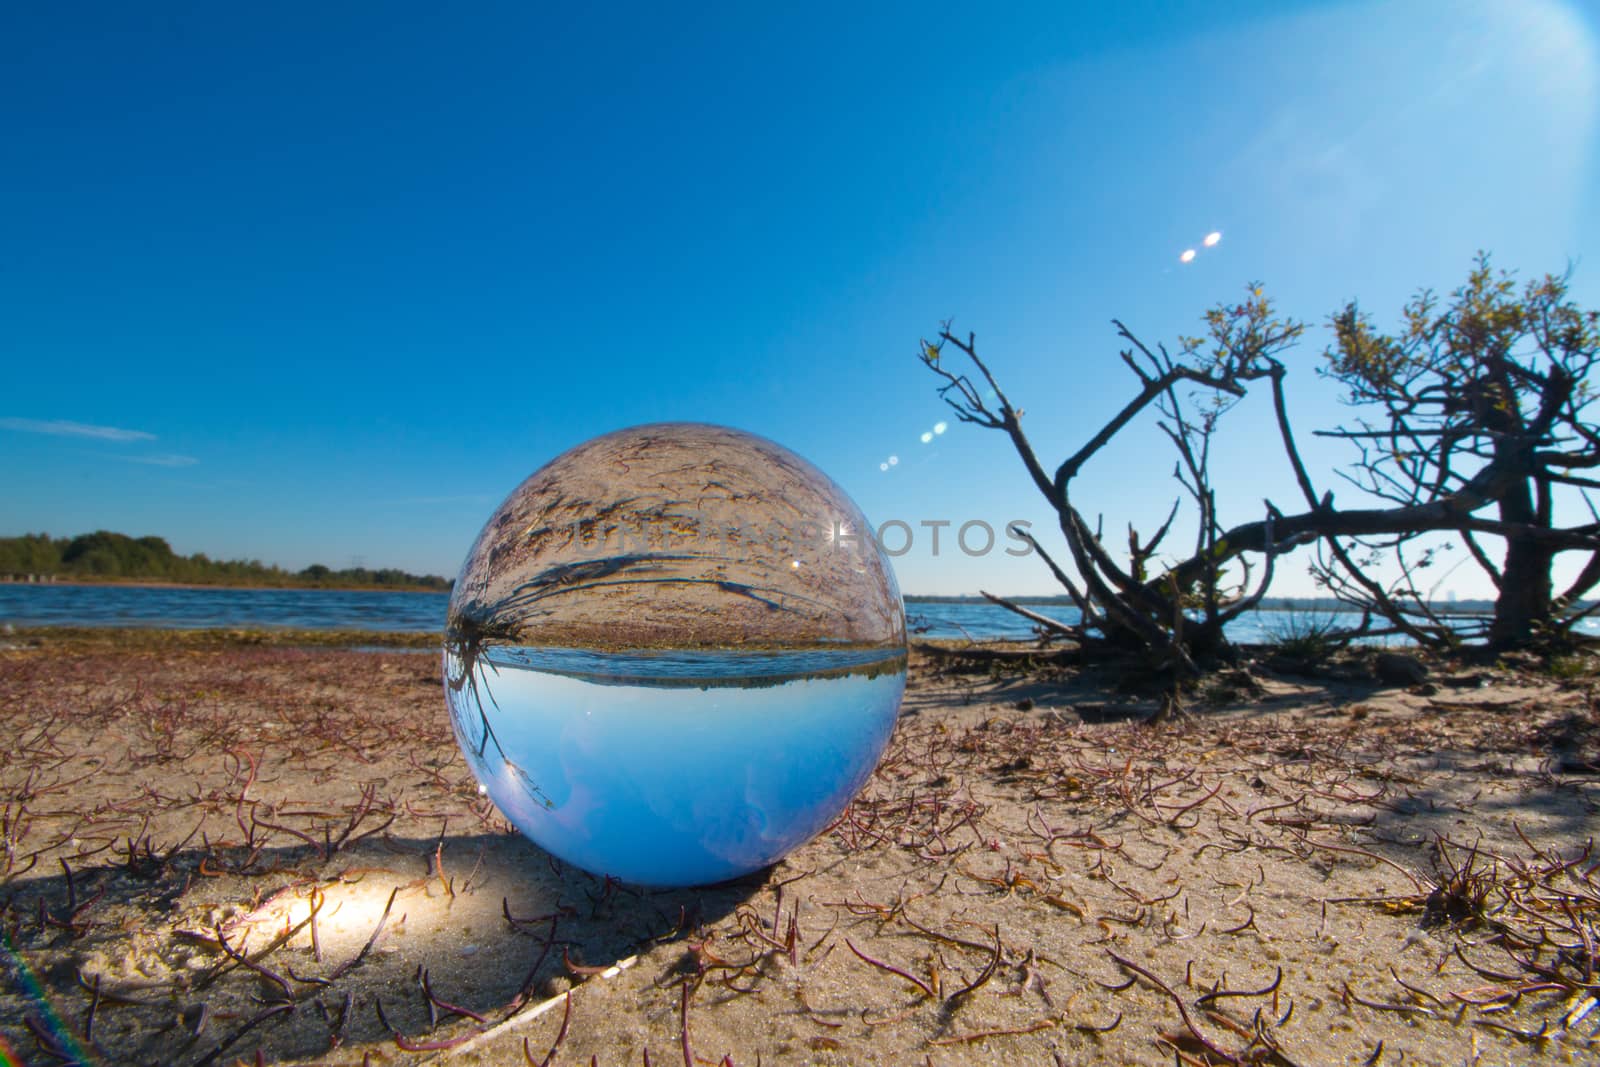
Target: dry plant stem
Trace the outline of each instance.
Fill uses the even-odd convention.
[[[222,1041],[218,1046],[205,1056],[196,1061],[196,1067],[202,1067],[206,1064],[212,1063],[247,1034],[261,1024],[272,1018],[293,1012],[297,1008],[295,1004],[286,1002],[267,1007],[250,1019],[242,1026]]]
[[[1212,1041],[1198,1026],[1193,1019],[1183,998],[1164,981],[1141,966],[1106,949],[1108,955],[1121,966],[1151,982],[1174,1002],[1185,1025],[1195,1040],[1205,1047],[1207,1051],[1228,1063],[1237,1064],[1241,1062],[1238,1056],[1223,1049]]]
[[[847,937],[845,943],[852,953],[865,962],[874,967],[901,978],[910,983],[923,993],[928,998],[938,1000],[938,994],[934,987],[904,970],[862,953]]]
[[[688,1018],[688,1010],[691,993],[691,982],[686,979],[680,985],[681,995],[680,1026],[681,1048],[685,1067],[694,1067],[694,1059],[691,1046]]]
[[[336,979],[360,964],[368,955],[380,936],[392,908],[395,899],[399,891],[399,887],[395,887],[391,892],[378,921],[371,935],[358,954],[336,968],[329,978]]]
[[[564,1004],[573,990],[569,990],[562,994],[522,1009],[486,1030],[472,1036],[455,1049],[456,1054],[461,1055],[485,1046],[494,1040],[539,1018],[559,1004]],[[633,967],[638,961],[639,956],[629,956],[601,973],[598,978],[604,980],[614,978],[623,971]],[[429,1063],[438,1062],[436,1057],[424,1062]]]
[[[571,1016],[571,990],[563,994],[563,1018],[557,1035],[551,1047],[543,1059],[539,1062],[538,1067],[548,1067],[553,1061],[556,1054],[567,1035]],[[523,1037],[523,1053],[525,1061],[530,1065],[534,1063],[527,1038]]]
[[[421,985],[431,1014],[442,1011],[473,1020],[481,1024],[487,1021],[484,1016],[471,1010],[440,999],[434,993],[431,986],[429,972],[425,967],[421,973]],[[431,1025],[436,1025],[437,1017],[435,1013]]]
[[[994,938],[993,955],[976,979],[949,996],[946,1000],[947,1007],[952,1007],[990,981],[1000,963],[1002,954],[1002,944],[998,924],[993,931]]]

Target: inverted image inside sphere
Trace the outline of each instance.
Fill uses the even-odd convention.
[[[893,574],[874,542],[867,521],[840,488],[818,469],[789,450],[753,434],[707,424],[669,423],[630,428],[595,438],[561,455],[525,480],[489,519],[473,548],[456,583],[450,606],[451,631],[471,638],[576,648],[792,648],[821,645],[880,646],[904,645],[904,613]]]
[[[446,662],[446,672],[462,682],[447,693],[455,736],[472,771],[505,818],[550,854],[593,873],[653,887],[709,884],[745,875],[777,862],[828,826],[868,780],[892,732],[904,686],[904,656],[888,650],[812,649],[796,652],[713,650],[696,652],[582,653],[574,650],[492,645],[470,665]]]
[[[861,513],[828,477],[790,451],[750,433],[699,424],[658,424],[611,433],[572,449],[534,473],[495,511],[472,549],[452,595],[445,651],[446,697],[456,738],[471,770],[504,816],[551,855],[596,874],[657,886],[707,884],[748,874],[776,862],[827,826],[869,778],[893,731],[906,678],[904,610],[893,577]]]

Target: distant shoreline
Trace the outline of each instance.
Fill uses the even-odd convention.
[[[318,563],[294,571],[256,560],[214,560],[204,553],[179,555],[164,537],[150,535],[136,538],[116,531],[99,530],[70,537],[55,537],[42,533],[0,538],[0,576],[29,585],[66,583],[96,586],[239,589],[262,588],[327,588],[345,590],[448,591],[452,583],[442,576],[411,573],[391,566],[374,569],[362,566],[334,569]]]
[[[37,581],[0,580],[0,589],[8,586],[39,587],[103,587],[237,591],[267,590],[272,591],[302,591],[412,593],[432,593],[449,596],[450,590],[424,586],[312,584],[276,584],[190,583],[141,578],[117,579],[93,579],[73,576]]]
[[[408,593],[432,593],[448,596],[451,590],[417,585],[413,586],[344,584],[259,584],[179,582],[145,578],[92,578],[74,577],[54,577],[36,582],[0,579],[0,589],[8,586],[41,587],[54,586],[232,591],[273,590],[278,591]],[[1354,610],[1333,599],[1283,598],[1268,597],[1256,606],[1256,610],[1266,612],[1346,612]],[[908,607],[921,603],[989,604],[987,598],[966,594],[913,594],[904,594],[903,600]],[[1434,610],[1443,614],[1473,615],[1492,614],[1493,601],[1473,601],[1432,605]],[[1019,605],[1073,607],[1069,597],[1036,594],[1005,598]]]
[[[1266,597],[1252,609],[1258,612],[1359,614],[1359,609],[1330,598],[1286,597]],[[1440,615],[1489,616],[1494,612],[1494,600],[1475,599],[1429,604],[1432,610]],[[943,595],[931,594],[905,594],[903,598],[908,608],[919,603],[989,604],[993,602],[980,595],[958,594]],[[1003,598],[1019,606],[1075,608],[1074,602],[1067,595],[1021,595]],[[1586,607],[1593,602],[1584,601],[1579,607]]]

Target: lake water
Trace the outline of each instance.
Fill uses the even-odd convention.
[[[906,603],[908,628],[913,638],[988,638],[1027,639],[1033,637],[1035,624],[1022,616],[987,602],[941,601]],[[1275,642],[1303,628],[1312,620],[1322,624],[1332,620],[1341,626],[1359,626],[1359,613],[1258,611],[1246,614],[1227,627],[1228,636],[1236,642],[1254,644]],[[1067,624],[1075,623],[1079,617],[1077,610],[1066,605],[1024,605],[1031,611]]]
[[[914,638],[989,638],[1026,639],[1032,637],[1034,624],[1024,617],[987,602],[907,602],[908,628]],[[1360,626],[1360,613],[1319,608],[1299,611],[1267,610],[1248,612],[1227,626],[1229,639],[1241,644],[1270,644],[1306,631],[1312,626],[1323,628],[1330,623],[1342,629]],[[1025,605],[1032,611],[1070,625],[1080,618],[1076,609],[1063,605]],[[1581,620],[1574,629],[1579,633],[1600,638],[1600,618],[1591,617]],[[1446,616],[1460,627],[1475,627],[1481,621],[1472,615]],[[1371,644],[1406,644],[1403,638],[1376,639]]]
[[[426,592],[366,592],[307,589],[172,589],[123,586],[77,586],[42,584],[0,584],[0,623],[21,626],[100,626],[170,628],[271,628],[405,632],[442,632],[449,594]],[[1034,625],[1025,618],[986,602],[910,602],[906,604],[911,638],[1029,638]],[[1230,637],[1242,643],[1262,643],[1279,639],[1310,618],[1326,619],[1330,612],[1301,613],[1268,611],[1246,614],[1229,628]],[[1075,621],[1077,612],[1060,604],[1030,608],[1065,622]],[[1600,620],[1590,618],[1579,625],[1582,633],[1600,636]],[[1360,617],[1348,614],[1337,616],[1340,624],[1355,625]]]
[[[307,589],[232,589],[0,584],[0,622],[21,626],[140,627],[186,629],[217,628],[277,628],[323,630],[349,629],[394,632],[442,632],[449,594],[426,592],[380,592]]]

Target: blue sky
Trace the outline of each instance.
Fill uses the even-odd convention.
[[[828,471],[875,521],[905,520],[920,536],[895,565],[906,592],[1055,591],[1038,560],[931,550],[929,520],[1051,523],[1003,439],[950,421],[914,353],[944,318],[973,331],[1046,457],[1074,449],[1128,393],[1111,317],[1156,342],[1194,331],[1203,309],[1259,280],[1288,313],[1315,323],[1353,297],[1389,321],[1412,290],[1458,285],[1478,248],[1525,275],[1572,268],[1575,298],[1600,307],[1600,182],[1595,178],[1600,19],[1564,0],[1348,3],[904,5],[703,5],[695,10],[535,5],[33,5],[0,18],[0,534],[108,529],[165,535],[179,551],[300,565],[363,562],[452,575],[492,507],[537,465],[594,434],[640,422],[685,418],[740,426],[780,441]],[[1157,524],[1175,490],[1157,432],[1148,425],[1087,471],[1076,495],[1112,532]],[[1297,502],[1259,404],[1233,411],[1216,459],[1225,515],[1253,519],[1264,497]],[[1314,333],[1291,360],[1292,407],[1306,433],[1345,414],[1315,370],[1321,337]],[[1184,265],[1178,255],[1215,230],[1223,239]],[[1311,458],[1326,473],[1345,453],[1317,445]],[[1292,564],[1279,591],[1306,587]],[[1482,591],[1463,568],[1460,594]]]

